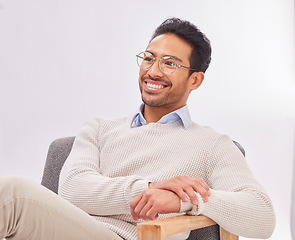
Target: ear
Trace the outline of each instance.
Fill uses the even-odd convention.
[[[189,77],[189,81],[191,82],[191,90],[196,90],[202,83],[204,79],[204,73],[202,72],[195,72]]]

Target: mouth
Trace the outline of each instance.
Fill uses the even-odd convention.
[[[161,89],[165,87],[163,85],[148,83],[149,82],[146,83],[147,87],[155,89]]]
[[[148,92],[155,93],[159,93],[163,91],[163,90],[169,86],[170,85],[162,81],[149,79],[144,79],[143,82],[145,87],[145,91]]]

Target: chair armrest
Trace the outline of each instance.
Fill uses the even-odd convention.
[[[205,216],[194,216],[185,215],[163,219],[145,222],[137,224],[137,240],[149,240],[151,239],[156,240],[165,240],[168,236],[173,235],[179,233],[211,226],[217,224],[213,220]],[[220,240],[236,240],[237,236],[228,232],[220,227]]]

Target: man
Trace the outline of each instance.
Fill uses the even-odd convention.
[[[70,154],[60,174],[59,194],[62,198],[39,186],[21,178],[3,178],[0,183],[0,238],[10,236],[15,239],[136,239],[136,223],[144,220],[148,220],[186,213],[195,215],[200,214],[207,215],[229,231],[241,236],[259,238],[267,238],[272,234],[275,224],[275,216],[270,199],[251,173],[241,152],[228,137],[207,127],[203,127],[191,121],[186,103],[190,93],[201,85],[206,70],[210,62],[211,48],[208,39],[190,22],[172,18],[165,21],[157,28],[145,51],[136,55],[140,69],[139,76],[139,86],[144,104],[136,114],[130,117],[112,120],[100,118],[87,122],[77,136]],[[187,239],[188,232],[174,236],[174,239]]]

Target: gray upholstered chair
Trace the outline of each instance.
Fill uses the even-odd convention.
[[[192,230],[188,239],[187,240],[235,240],[239,237],[228,232],[220,227],[212,220],[204,216],[181,216],[180,218],[172,219],[173,225],[167,225],[167,221],[158,220],[149,222],[146,224],[142,224],[138,225],[138,239],[144,240],[149,239],[156,240],[156,239],[160,240],[165,239],[166,235],[176,234],[176,231],[180,232]],[[56,193],[57,193],[58,189],[59,174],[64,163],[71,150],[75,137],[59,138],[52,142],[49,148],[44,170],[41,184]],[[244,149],[236,142],[234,142],[241,151],[245,155]],[[149,234],[156,234],[154,235],[147,235],[146,229],[148,228]],[[203,223],[201,227],[199,223]],[[183,227],[179,226],[183,225]]]

